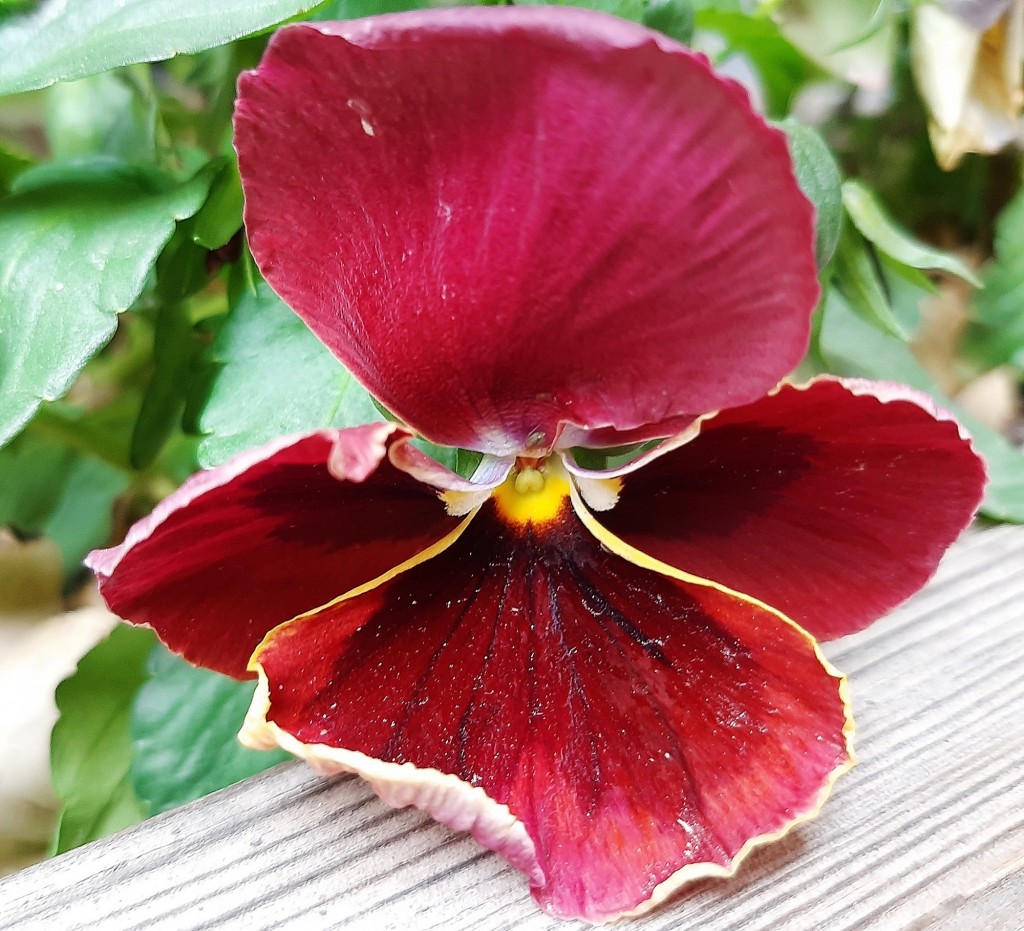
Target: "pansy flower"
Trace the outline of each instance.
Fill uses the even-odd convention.
[[[528,876],[536,900],[550,913],[599,921],[645,909],[691,878],[730,874],[747,851],[813,816],[852,757],[843,678],[824,660],[815,641],[858,630],[921,586],[978,504],[984,469],[953,419],[907,388],[832,379],[775,387],[804,355],[817,290],[812,209],[795,184],[784,138],[754,113],[741,87],[716,76],[704,59],[646,29],[590,11],[480,8],[289,26],[276,33],[258,70],[242,76],[235,126],[250,248],[267,281],[399,421],[286,438],[191,479],[113,548],[90,557],[110,606],[125,619],[150,626],[188,661],[259,682],[242,737],[255,746],[281,745],[325,772],[356,771],[392,806],[414,805],[499,852]],[[416,445],[416,437],[484,454],[472,479],[450,472]],[[642,451],[613,470],[593,451],[633,444]]]

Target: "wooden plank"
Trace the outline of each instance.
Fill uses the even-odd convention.
[[[651,931],[812,931],[889,931],[1022,931],[1024,925],[1024,528],[1003,527],[971,535],[954,548],[930,586],[914,600],[867,631],[827,646],[830,658],[849,674],[858,723],[858,767],[842,781],[821,817],[777,844],[754,853],[734,881],[703,881],[629,927]],[[320,780],[297,764],[287,764],[233,788],[0,881],[0,929],[166,931],[360,928],[432,931],[538,931],[586,927],[553,921],[536,910],[521,876],[466,837],[442,829],[414,811],[389,811],[356,779]]]

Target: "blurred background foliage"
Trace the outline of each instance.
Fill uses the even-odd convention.
[[[164,651],[146,630],[118,627],[97,603],[81,560],[92,547],[111,544],[191,473],[283,433],[379,419],[372,400],[259,278],[242,233],[242,194],[230,139],[236,77],[256,64],[274,27],[297,18],[336,19],[439,5],[421,0],[74,0],[0,0],[0,692],[18,713],[0,727],[0,748],[18,763],[0,784],[0,870],[15,868],[49,850],[68,849],[259,771],[282,757],[244,750],[233,740],[253,687],[191,667]],[[1024,0],[717,0],[563,0],[643,23],[709,55],[788,136],[799,182],[818,210],[817,254],[823,291],[810,348],[796,378],[825,372],[911,383],[958,413],[988,461],[992,481],[982,512],[987,520],[1024,521],[1021,384],[1024,367],[1024,195],[1020,188]],[[473,455],[450,460],[471,471]]]

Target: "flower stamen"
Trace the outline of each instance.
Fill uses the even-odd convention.
[[[545,478],[544,474],[540,469],[529,467],[519,472],[514,476],[514,489],[521,495],[534,494],[542,491],[545,485]]]
[[[494,491],[493,495],[498,514],[508,523],[514,525],[541,524],[549,522],[559,517],[568,499],[569,493],[568,477],[557,461],[519,460],[510,476]]]

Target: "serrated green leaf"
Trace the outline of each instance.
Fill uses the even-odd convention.
[[[174,232],[176,222],[193,214],[204,202],[210,178],[204,172],[181,184],[162,173],[105,160],[41,166],[18,177],[14,194],[0,203],[0,446],[25,425],[42,401],[61,398],[90,357],[110,339],[116,327],[116,316],[138,299],[158,253]]]
[[[926,245],[911,235],[890,217],[873,192],[857,180],[850,179],[842,185],[843,203],[850,218],[862,235],[880,251],[895,261],[916,269],[941,270],[961,278],[976,286],[980,285],[978,278],[963,262],[946,252]]]
[[[252,698],[254,681],[240,682],[205,669],[195,668],[158,645],[151,654],[148,665],[149,678],[136,695],[132,709],[131,731],[135,750],[131,773],[135,792],[153,815],[186,803],[262,771],[290,757],[282,751],[257,752],[243,747],[236,738]]]
[[[156,639],[151,631],[120,625],[80,661],[76,672],[57,687],[56,700],[60,715],[51,737],[51,766],[54,790],[62,805],[54,852],[62,852],[121,829],[142,819],[145,815],[131,787],[129,772],[133,751],[129,733],[130,701],[145,679],[145,663]]]
[[[970,327],[966,340],[966,351],[987,369],[1009,362],[1024,368],[1024,188],[1002,210],[996,223],[995,258],[982,268],[983,289],[975,293],[973,300],[975,324]]]
[[[329,426],[350,426],[382,420],[367,391],[343,367],[264,282],[258,282],[253,291],[245,287],[221,329],[213,350],[214,360],[223,366],[215,378],[199,424],[205,436],[199,447],[200,462],[205,468],[219,464],[234,454],[262,444],[280,435],[307,432]]]
[[[824,141],[816,131],[791,118],[787,118],[777,124],[786,134],[797,180],[804,194],[814,205],[816,213],[816,239],[815,248],[818,267],[823,269],[834,255],[839,239],[843,216],[842,181],[839,169],[831,152]]]
[[[901,382],[929,394],[942,406],[954,412],[969,432],[976,448],[986,460],[990,477],[981,511],[993,519],[1024,523],[1024,454],[1012,447],[1005,438],[967,414],[941,392],[934,380],[925,372],[904,342],[873,327],[853,312],[840,295],[833,292],[827,297],[819,335],[819,351],[829,370],[840,375]]]
[[[48,86],[58,81],[81,78],[132,63],[156,61],[211,48],[266,28],[315,7],[316,0],[176,0],[126,0],[117,4],[111,0],[45,0],[36,11],[3,23],[0,29],[0,96]]]
[[[848,226],[843,228],[832,266],[833,281],[849,303],[850,307],[863,319],[881,331],[905,341],[909,337],[893,311],[881,272],[863,238],[857,230]]]

